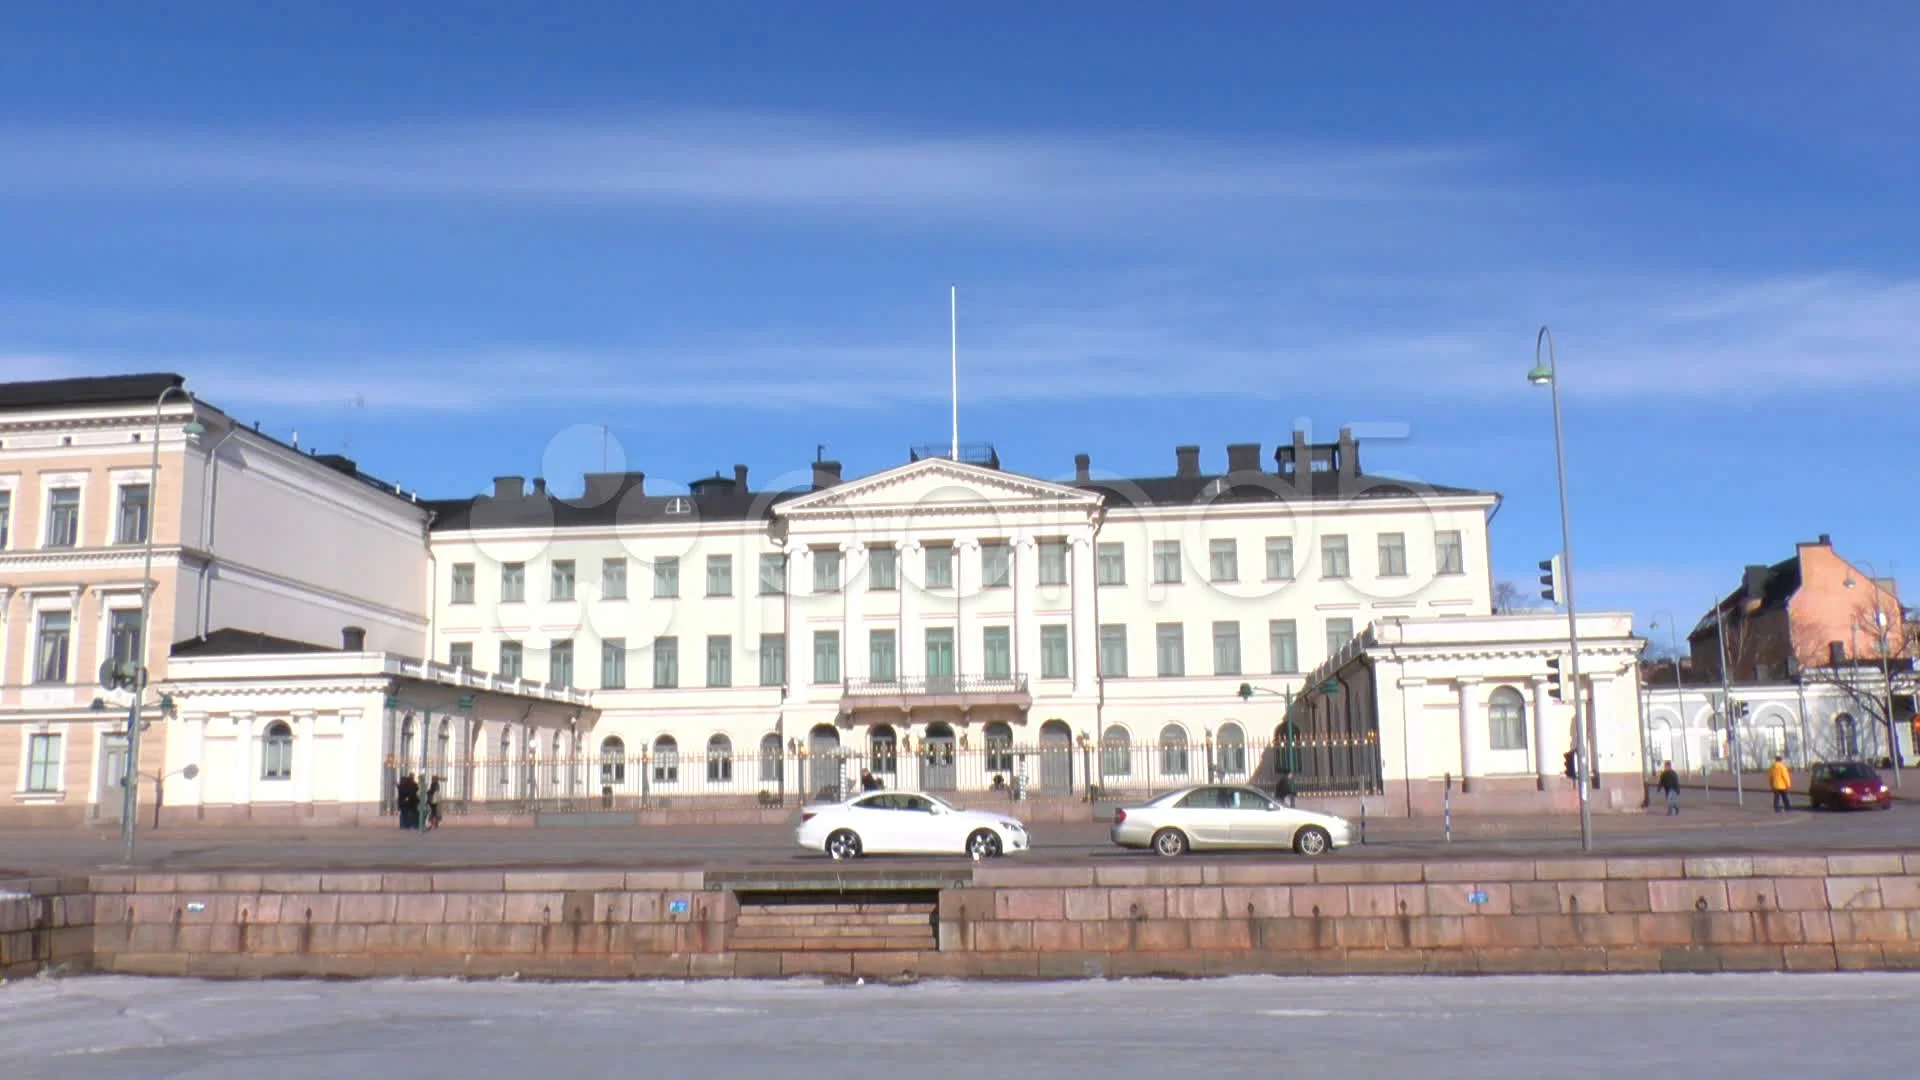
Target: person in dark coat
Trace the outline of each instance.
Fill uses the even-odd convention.
[[[1671,761],[1666,761],[1658,779],[1658,786],[1665,796],[1668,816],[1677,816],[1680,812],[1679,800],[1680,788],[1680,781]]]
[[[438,827],[441,822],[440,800],[441,790],[441,777],[435,776],[430,779],[428,787],[423,796],[423,813],[421,823],[421,831],[430,831]]]
[[[860,777],[861,791],[866,792],[881,790],[883,786],[882,782],[869,770],[863,769]]]
[[[417,829],[419,825],[420,787],[416,777],[411,773],[407,773],[398,781],[396,788],[400,825],[401,829]]]
[[[1281,767],[1276,773],[1275,788],[1275,796],[1277,800],[1288,807],[1296,806],[1296,791],[1292,778],[1290,770]]]

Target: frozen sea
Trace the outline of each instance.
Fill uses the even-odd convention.
[[[814,982],[542,983],[507,981],[229,982],[111,977],[44,978],[0,985],[0,1075],[10,1080],[102,1078],[513,1077],[846,1077],[860,1074],[974,1078],[1223,1075],[1510,1078],[1643,1075],[1705,1077],[1906,1073],[1920,1057],[1920,974],[1727,975],[1350,978],[1240,978],[1206,981],[860,984]]]

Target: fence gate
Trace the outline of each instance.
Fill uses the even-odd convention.
[[[925,791],[950,792],[957,789],[957,773],[955,755],[955,740],[951,729],[942,723],[930,726],[923,742],[922,769],[922,784]]]
[[[1058,721],[1049,721],[1040,729],[1039,744],[1039,782],[1041,793],[1048,795],[1072,795],[1073,777],[1072,746],[1070,729]]]

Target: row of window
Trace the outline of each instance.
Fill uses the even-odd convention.
[[[36,683],[57,684],[71,682],[73,655],[73,613],[65,610],[40,612],[37,621],[32,679]],[[116,609],[109,612],[109,657],[116,661],[141,662],[141,613],[136,609]]]
[[[48,490],[40,547],[47,549],[76,548],[82,540],[82,501],[80,487],[59,487]],[[147,542],[151,519],[151,487],[145,483],[122,484],[118,489],[118,506],[113,537],[114,544],[138,544]],[[7,550],[11,546],[14,491],[0,489],[0,550]]]
[[[1298,625],[1293,619],[1268,620],[1268,673],[1295,674],[1300,672]],[[1245,675],[1240,622],[1213,622],[1211,676]],[[1067,624],[1040,626],[1040,679],[1071,679],[1071,648]],[[1156,624],[1155,673],[1162,678],[1188,676],[1184,623]],[[1013,676],[1012,628],[1005,626],[982,627],[980,674],[992,679]],[[1128,628],[1124,623],[1099,626],[1099,674],[1107,679],[1130,676]],[[812,682],[829,685],[842,681],[842,633],[836,629],[812,633]],[[868,678],[882,683],[898,677],[899,634],[891,628],[868,631]],[[955,630],[950,627],[930,627],[924,630],[924,674],[930,677],[953,676],[956,671]],[[709,635],[705,640],[706,688],[734,687],[734,641],[731,635]],[[681,688],[679,637],[662,635],[652,641],[653,689]],[[787,679],[786,634],[774,633],[759,636],[759,686],[783,686]],[[600,689],[628,689],[628,642],[622,638],[602,639]],[[548,644],[548,684],[576,686],[575,643],[565,638]],[[507,678],[526,678],[524,643],[510,640],[499,643],[496,673]],[[1355,634],[1352,618],[1328,618],[1325,628],[1328,656],[1347,646]],[[453,642],[447,659],[454,666],[471,670],[476,666],[473,642]]]
[[[1011,546],[1003,541],[981,543],[981,585],[985,588],[1010,588],[1013,583]],[[1062,587],[1068,583],[1068,550],[1065,541],[1042,541],[1038,546],[1037,584]],[[843,588],[843,558],[839,549],[823,548],[812,551],[812,592],[832,594]],[[1161,585],[1183,584],[1185,571],[1180,540],[1152,543],[1152,582]],[[1409,574],[1405,533],[1381,533],[1377,538],[1376,575],[1385,579]],[[1228,538],[1209,541],[1208,581],[1216,583],[1240,582],[1238,540]],[[868,549],[867,589],[889,592],[898,588],[898,550],[877,545]],[[1351,577],[1348,536],[1337,533],[1320,538],[1320,577],[1328,581]],[[1293,537],[1268,537],[1265,542],[1265,581],[1290,581],[1296,576]],[[953,588],[955,551],[951,544],[934,544],[923,549],[926,588]],[[1125,543],[1096,544],[1096,581],[1105,587],[1126,585]],[[1465,574],[1462,532],[1451,530],[1436,533],[1434,564],[1438,575]],[[652,596],[658,600],[682,597],[680,557],[666,556],[652,560]],[[706,597],[735,596],[732,554],[706,556]],[[628,558],[612,557],[601,561],[600,598],[607,600],[628,599]],[[548,599],[559,603],[576,598],[577,562],[569,558],[550,561]],[[786,588],[786,555],[770,553],[759,556],[758,595],[780,595]],[[508,562],[500,565],[499,595],[501,604],[526,602],[526,562]],[[452,566],[450,603],[473,604],[476,596],[476,563],[457,563]]]

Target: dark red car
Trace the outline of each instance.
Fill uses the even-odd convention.
[[[1887,786],[1872,768],[1861,762],[1815,764],[1810,772],[1809,802],[1813,809],[1892,809],[1892,799]]]

